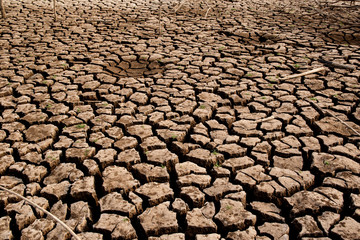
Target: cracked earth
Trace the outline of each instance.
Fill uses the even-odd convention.
[[[132,1],[99,0],[57,1],[58,22],[53,20],[51,5],[48,1],[5,1],[8,18],[0,21],[0,184],[32,200],[62,220],[83,239],[215,240],[224,239],[322,239],[360,239],[360,136],[338,119],[360,132],[360,49],[360,30],[325,20],[315,14],[302,14],[296,11],[285,11],[273,1],[218,1],[205,19],[206,7],[197,2],[186,3],[175,15],[176,1],[162,1],[160,26],[158,1]],[[0,239],[71,239],[71,235],[55,221],[16,196],[0,191]],[[320,59],[351,67],[346,69],[328,66],[322,72],[285,80],[284,77],[324,66]]]

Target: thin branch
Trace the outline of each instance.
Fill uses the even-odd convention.
[[[303,73],[291,75],[283,78],[280,80],[286,80],[290,79],[304,76],[308,75],[322,71],[326,70],[326,68],[324,67],[319,67],[321,68],[317,68]]]
[[[258,123],[273,120],[271,119],[275,119],[275,117],[273,116],[272,116],[265,118],[256,120],[255,122]]]
[[[52,218],[61,225],[77,240],[81,240],[80,237],[63,222],[58,218],[54,215],[40,206],[34,202],[13,191],[6,188],[1,185],[0,184],[0,189],[16,196],[22,199],[29,204],[34,207],[42,211]]]
[[[319,106],[319,105],[312,101],[308,101],[308,102],[321,112],[324,115],[328,115],[335,118],[343,124],[350,129],[359,136],[360,136],[360,133],[352,127],[347,123],[329,111],[325,110]]]
[[[341,64],[328,61],[325,60],[321,58],[319,58],[318,61],[329,67],[338,68],[345,69],[354,70],[357,69],[353,66]]]
[[[2,15],[2,19],[3,17],[5,20],[6,16],[5,9],[3,2],[3,0],[0,0],[0,7]]]

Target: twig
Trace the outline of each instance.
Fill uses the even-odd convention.
[[[328,61],[325,60],[321,58],[318,59],[318,61],[329,67],[338,68],[344,69],[355,70],[356,68],[352,66],[348,65],[341,64]]]
[[[6,16],[5,9],[3,2],[3,0],[0,0],[0,6],[2,15],[2,19],[3,17],[5,20]]]
[[[34,202],[13,191],[6,188],[0,185],[0,189],[16,196],[22,199],[29,204],[34,207],[41,210],[42,211],[52,218],[61,225],[77,240],[81,240],[80,237],[63,222],[58,218],[57,217]]]
[[[325,110],[319,106],[319,105],[312,101],[308,101],[308,102],[321,112],[324,115],[329,115],[335,118],[350,129],[359,136],[360,136],[360,133],[352,127],[347,123],[332,113],[326,110]]]
[[[327,69],[324,67],[319,67],[321,68],[317,68],[303,73],[291,75],[283,78],[280,80],[285,80],[295,78],[304,76],[319,72]]]
[[[268,121],[276,118],[273,116],[272,116],[265,118],[256,120],[255,122],[258,123]]]
[[[57,21],[56,7],[56,0],[53,0],[53,12],[55,21]]]

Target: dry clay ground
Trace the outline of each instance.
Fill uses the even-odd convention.
[[[310,12],[302,17],[299,11],[290,4],[287,8],[270,1],[219,1],[207,18],[203,17],[207,9],[196,2],[186,4],[174,15],[175,1],[162,1],[162,35],[158,37],[159,27],[158,16],[159,2],[138,0],[121,1],[109,0],[58,1],[58,22],[53,21],[50,1],[5,1],[9,18],[0,20],[0,184],[32,200],[64,221],[83,239],[172,239],[257,239],[360,239],[360,164],[359,135],[328,113],[333,114],[360,132],[360,71],[359,28],[346,28],[342,24],[329,22]],[[31,207],[19,198],[0,191],[0,239],[71,239],[70,234],[38,209]],[[319,58],[353,67],[349,69],[326,67],[326,71],[286,80],[282,77],[323,66]]]

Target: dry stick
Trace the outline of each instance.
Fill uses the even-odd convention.
[[[335,118],[350,129],[359,136],[360,136],[360,133],[357,131],[347,123],[332,113],[328,111],[325,110],[319,106],[319,105],[312,101],[307,101],[312,105],[320,111],[321,113],[325,115],[329,115]]]
[[[280,80],[285,80],[295,78],[304,76],[319,72],[327,69],[324,67],[319,67],[321,68],[317,68],[303,73],[291,75],[283,78]]]
[[[257,123],[268,121],[276,118],[273,116],[272,116],[265,118],[254,121]]]
[[[55,21],[57,21],[56,7],[56,0],[53,0],[53,12]]]
[[[5,20],[6,17],[5,8],[3,2],[3,0],[0,0],[0,5],[2,16]]]
[[[16,196],[22,199],[32,206],[38,209],[39,209],[55,220],[57,222],[63,226],[76,240],[81,240],[80,237],[63,222],[58,218],[54,215],[49,212],[34,202],[13,191],[6,188],[0,185],[0,189]]]

